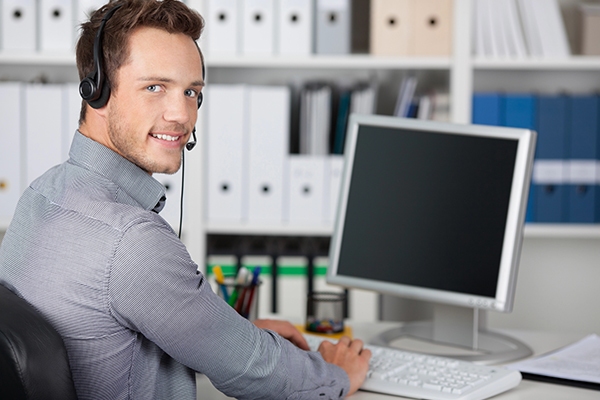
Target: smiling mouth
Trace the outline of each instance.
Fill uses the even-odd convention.
[[[173,142],[178,141],[180,137],[178,136],[172,136],[164,134],[151,134],[152,137],[162,140]]]

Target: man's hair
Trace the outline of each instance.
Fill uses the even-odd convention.
[[[141,27],[149,27],[161,29],[171,33],[181,33],[187,35],[195,41],[199,39],[204,26],[204,21],[198,12],[189,8],[180,0],[112,0],[91,14],[89,21],[81,24],[81,35],[76,46],[76,60],[80,81],[95,70],[93,53],[95,37],[105,14],[117,5],[121,5],[106,23],[103,30],[102,41],[102,67],[105,78],[105,83],[112,89],[114,85],[116,72],[127,60],[130,54],[129,39],[133,31]],[[83,101],[80,117],[80,123],[85,120],[86,104]],[[202,54],[198,48],[202,62],[204,62]]]

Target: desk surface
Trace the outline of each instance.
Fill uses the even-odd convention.
[[[584,389],[561,385],[538,382],[524,379],[516,388],[495,397],[494,400],[530,400],[534,399],[555,400],[573,399],[584,400],[600,399],[600,391]],[[584,337],[586,334],[562,333],[551,333],[522,330],[503,330],[502,332],[509,334],[530,346],[536,355],[542,354],[574,342]],[[382,322],[374,324],[359,323],[351,324],[355,336],[367,341],[372,337],[385,330],[397,325],[397,323]],[[205,376],[197,375],[198,391],[197,400],[220,400],[231,399],[216,390]],[[349,398],[356,400],[384,400],[399,399],[399,397],[360,391]]]

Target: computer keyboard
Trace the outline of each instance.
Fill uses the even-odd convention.
[[[488,398],[508,390],[518,385],[521,380],[521,372],[500,367],[485,366],[466,361],[405,351],[381,346],[365,345],[372,353],[367,377],[361,388],[363,390],[418,399],[439,400],[480,400]],[[329,339],[314,335],[306,334],[306,338],[311,350],[316,351],[322,341]]]

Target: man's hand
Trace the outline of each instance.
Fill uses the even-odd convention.
[[[318,350],[322,355],[325,361],[337,365],[346,371],[350,380],[350,390],[348,395],[355,393],[360,387],[364,381],[367,373],[371,356],[371,351],[367,349],[363,349],[363,343],[360,339],[351,340],[348,336],[344,336],[335,344],[326,340],[321,343]]]
[[[293,325],[287,321],[279,320],[259,319],[254,321],[254,325],[261,329],[268,329],[273,331],[277,333],[281,336],[287,339],[301,349],[305,350],[309,350],[309,347],[305,339],[299,330]]]

